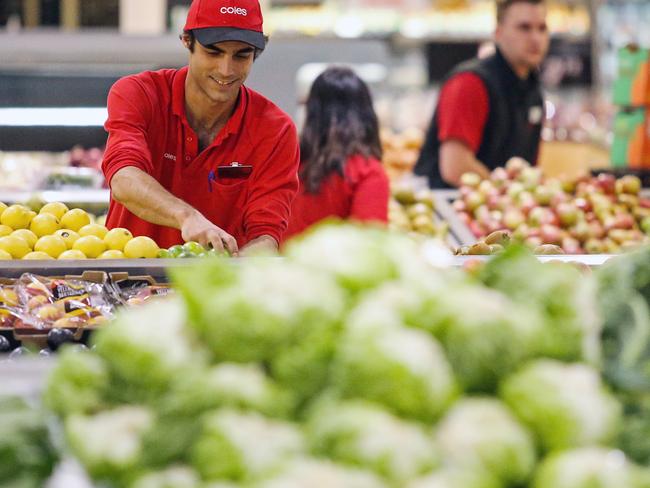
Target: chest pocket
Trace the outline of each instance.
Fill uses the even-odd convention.
[[[247,193],[250,176],[246,176],[225,178],[218,176],[216,170],[210,170],[207,174],[207,188],[208,194],[235,194],[239,192]]]

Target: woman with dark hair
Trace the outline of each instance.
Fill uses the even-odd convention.
[[[373,108],[370,92],[366,84],[350,69],[343,67],[331,67],[324,71],[313,83],[306,104],[306,118],[300,141],[301,161],[299,173],[300,179],[300,191],[293,202],[289,226],[285,238],[291,237],[323,219],[330,217],[366,222],[370,221],[386,223],[388,219],[389,182],[381,163],[382,154],[379,137],[378,120]]]

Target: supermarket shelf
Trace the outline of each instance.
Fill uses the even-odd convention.
[[[451,204],[458,196],[458,190],[451,189],[449,190],[433,190],[436,207],[436,211],[440,217],[446,221],[449,225],[449,230],[454,239],[458,244],[459,248],[465,245],[470,245],[476,242],[476,238],[460,220]]]
[[[110,191],[106,189],[91,190],[87,189],[78,189],[76,190],[45,190],[9,192],[0,192],[0,201],[7,203],[22,203],[35,198],[43,201],[47,203],[52,202],[61,202],[73,204],[108,204],[110,200]]]
[[[106,260],[94,259],[86,260],[23,260],[5,261],[0,264],[0,277],[7,278],[18,278],[24,273],[42,274],[45,270],[49,276],[79,275],[85,271],[95,270],[109,272],[127,272],[131,275],[149,275],[160,281],[165,281],[167,277],[166,270],[173,267],[180,267],[196,264],[196,260],[192,259],[110,259]]]
[[[602,265],[611,259],[619,255],[613,254],[595,254],[589,255],[585,254],[575,255],[561,254],[563,255],[537,255],[536,258],[541,262],[551,262],[580,263],[591,267]],[[465,255],[461,256],[454,256],[454,266],[463,266],[466,262],[478,260],[483,261],[488,261],[493,257],[489,255]]]

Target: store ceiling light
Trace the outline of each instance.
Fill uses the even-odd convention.
[[[23,126],[27,127],[40,126],[55,126],[86,127],[103,126],[107,118],[107,109],[103,107],[47,108],[23,108],[12,107],[8,108],[0,108],[0,126]]]

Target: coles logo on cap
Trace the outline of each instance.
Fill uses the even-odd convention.
[[[220,12],[220,13],[225,14],[230,14],[246,16],[247,14],[247,10],[243,8],[235,7],[221,7]]]

